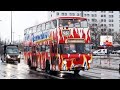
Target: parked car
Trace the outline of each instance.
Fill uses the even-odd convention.
[[[107,49],[100,49],[95,51],[94,50],[93,55],[97,56],[95,55],[106,55],[107,53]]]
[[[120,55],[120,50],[117,50],[116,53]]]

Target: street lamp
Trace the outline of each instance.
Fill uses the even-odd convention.
[[[13,34],[13,45],[14,43],[14,33],[16,32],[12,32]]]
[[[20,34],[19,36],[19,44],[20,42]]]
[[[12,29],[12,10],[11,13],[11,44],[12,42],[12,32],[13,34]]]

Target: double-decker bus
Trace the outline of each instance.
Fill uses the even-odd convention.
[[[92,62],[91,43],[90,29],[88,25],[87,18],[76,16],[67,16],[65,17],[61,16],[52,20],[30,27],[24,30],[24,56],[26,61],[30,68],[35,70],[38,68],[39,68],[46,71],[46,72],[55,71],[69,71],[73,70],[76,75],[80,70],[88,70],[90,67],[90,63]]]

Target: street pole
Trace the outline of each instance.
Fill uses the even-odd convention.
[[[20,34],[19,36],[19,44],[20,42]]]
[[[12,10],[11,12],[11,44],[12,42]]]
[[[14,43],[14,33],[16,32],[12,32],[13,34],[13,45]]]
[[[83,11],[81,11],[81,15],[83,18]]]

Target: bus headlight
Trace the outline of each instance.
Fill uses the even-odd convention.
[[[63,64],[67,64],[67,61],[65,60],[63,60]]]
[[[7,58],[12,58],[8,55],[7,53]]]
[[[20,55],[18,55],[18,58],[20,58]]]
[[[50,57],[50,53],[48,53],[48,57]]]
[[[92,61],[93,60],[89,60],[88,63],[91,63]]]

